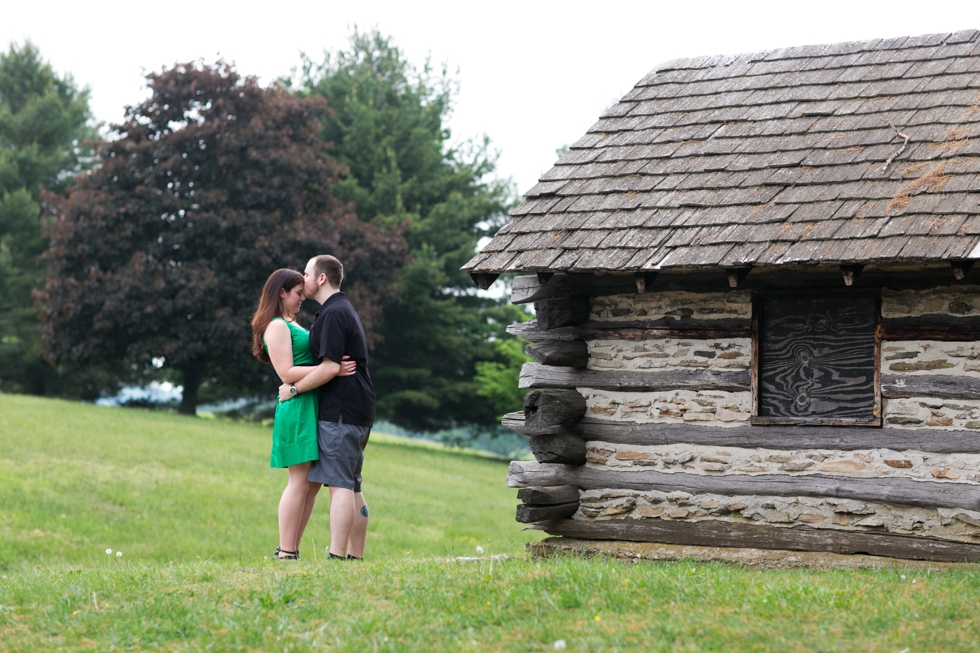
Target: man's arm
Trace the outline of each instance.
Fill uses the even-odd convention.
[[[298,394],[312,390],[325,384],[337,376],[353,376],[356,372],[356,362],[347,360],[349,356],[345,355],[341,365],[323,357],[321,364],[312,369],[306,376],[295,383],[296,394]],[[290,384],[284,383],[279,387],[279,396],[281,401],[288,401],[293,395],[290,391]]]
[[[332,380],[340,371],[340,365],[324,357],[321,364],[312,369],[312,371],[294,385],[297,394],[309,391],[319,387]],[[279,397],[281,401],[285,401],[291,398],[290,385],[285,383],[279,387]]]
[[[295,384],[298,393],[303,393],[321,386],[332,380],[336,376],[340,373],[340,364],[333,361],[325,357],[321,363],[302,379]]]

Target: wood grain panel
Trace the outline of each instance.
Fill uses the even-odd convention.
[[[772,297],[761,302],[759,333],[759,394],[758,417],[769,420],[814,421],[831,421],[837,423],[868,423],[881,419],[876,413],[875,356],[877,313],[877,298],[870,296],[852,297]]]

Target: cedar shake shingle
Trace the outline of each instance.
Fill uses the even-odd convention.
[[[961,259],[980,251],[980,31],[968,30],[954,33],[782,49],[752,54],[679,59],[660,65],[598,119],[512,211],[510,221],[464,269],[469,272],[596,271],[748,265],[763,266]]]

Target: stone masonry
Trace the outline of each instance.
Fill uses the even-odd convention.
[[[742,318],[748,321],[752,316],[751,294],[747,291],[734,291],[726,293],[699,293],[676,291],[665,291],[631,295],[619,295],[591,298],[592,320],[628,321],[639,320],[655,320],[667,317],[699,319],[723,319]]]
[[[590,355],[588,368],[598,370],[671,370],[694,369],[731,370],[749,370],[751,358],[751,342],[750,338],[714,339],[701,340],[667,338],[637,342],[618,340],[596,340],[587,342]]]
[[[897,451],[886,449],[876,449],[857,451],[823,450],[781,450],[758,448],[718,447],[684,444],[646,446],[614,444],[590,440],[587,444],[587,465],[598,468],[610,468],[626,471],[655,470],[660,472],[718,476],[759,474],[804,476],[813,474],[861,478],[901,477],[922,480],[975,484],[980,483],[980,454],[937,454],[918,451]]]
[[[959,285],[939,287],[925,290],[909,290],[893,291],[886,288],[882,293],[881,313],[883,318],[892,318],[913,317],[932,314],[963,316],[980,316],[980,286],[972,285]]]
[[[586,398],[587,416],[603,419],[610,419],[643,423],[685,423],[695,422],[706,425],[725,426],[746,426],[751,415],[751,392],[697,391],[680,390],[657,392],[629,392],[598,390],[591,388],[577,388],[578,392]]]
[[[886,425],[891,427],[920,429],[931,428],[950,430],[980,430],[980,400],[945,399],[926,397],[913,397],[911,398],[888,399],[884,400],[884,420]]]
[[[980,343],[976,342],[903,341],[887,341],[882,344],[882,356],[881,365],[882,373],[926,375],[930,374],[957,375],[980,377]]]
[[[779,527],[807,526],[812,528],[892,533],[933,537],[949,540],[975,543],[980,537],[980,512],[961,509],[921,508],[820,497],[727,496],[714,494],[690,494],[678,491],[671,492],[620,490],[587,490],[580,492],[580,506],[573,518],[583,520],[661,519],[666,520],[697,521],[705,520],[763,524]]]

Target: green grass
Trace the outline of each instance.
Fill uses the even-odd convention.
[[[0,651],[548,651],[561,638],[569,651],[977,651],[980,629],[975,609],[980,595],[980,574],[975,567],[939,572],[894,569],[849,571],[760,570],[695,562],[626,564],[609,560],[564,558],[455,561],[449,555],[473,555],[477,543],[491,553],[519,554],[528,536],[513,521],[514,491],[504,488],[505,464],[488,458],[379,437],[370,446],[364,486],[373,510],[368,559],[361,563],[314,561],[307,541],[302,562],[285,564],[263,558],[275,544],[275,507],[285,476],[267,467],[268,429],[237,423],[0,395]],[[326,502],[309,528],[321,551],[327,542]],[[121,558],[104,554],[106,547],[125,552]]]
[[[30,564],[100,563],[105,549],[122,550],[127,560],[153,562],[255,559],[271,553],[278,543],[277,508],[287,472],[268,467],[271,428],[229,421],[191,418],[160,412],[115,408],[0,394],[0,571]],[[524,533],[513,518],[517,491],[505,487],[506,461],[375,434],[365,456],[364,491],[371,509],[368,557],[473,555],[478,544],[489,553],[517,553],[537,534]],[[303,540],[303,556],[312,556],[313,540],[322,554],[329,541],[327,494],[323,494]]]
[[[491,561],[468,563],[393,558],[363,564],[303,562],[284,566],[274,563],[198,562],[184,565],[116,563],[76,570],[64,567],[23,572],[0,587],[0,648],[11,651],[89,650],[246,651],[547,651],[561,638],[572,651],[977,651],[976,609],[980,575],[973,573],[903,574],[895,570],[834,572],[754,571],[715,564],[625,564],[601,560]]]

